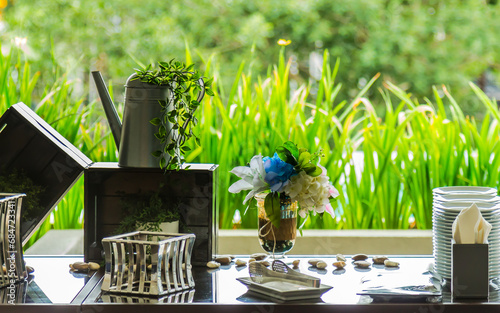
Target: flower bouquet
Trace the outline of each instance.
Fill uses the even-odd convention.
[[[288,141],[276,148],[275,154],[271,157],[257,155],[252,158],[248,166],[238,166],[230,171],[242,179],[229,186],[230,193],[237,193],[243,190],[250,190],[245,199],[244,203],[263,192],[268,192],[264,200],[265,213],[275,227],[280,228],[280,198],[289,197],[292,203],[296,201],[299,207],[299,215],[304,219],[310,212],[314,214],[328,212],[333,218],[334,214],[330,200],[337,197],[339,193],[331,183],[324,167],[317,165],[321,152],[312,154],[303,148],[298,148],[295,143]]]

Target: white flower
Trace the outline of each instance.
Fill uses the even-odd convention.
[[[303,171],[300,172],[296,175],[291,177],[290,183],[284,188],[284,192],[294,201],[298,201],[300,206],[299,215],[304,218],[311,210],[313,214],[327,212],[334,217],[334,213],[329,200],[330,197],[336,198],[339,194],[339,193],[335,187],[330,182],[328,176],[326,176],[326,169],[322,168],[324,173],[316,177],[311,177]]]
[[[245,203],[252,198],[256,194],[269,188],[267,184],[264,180],[266,173],[264,168],[264,164],[262,159],[262,155],[257,155],[252,158],[250,162],[250,166],[240,166],[233,168],[230,172],[236,175],[242,179],[232,184],[229,188],[229,192],[233,193],[237,193],[243,190],[251,190],[247,195],[243,203]]]

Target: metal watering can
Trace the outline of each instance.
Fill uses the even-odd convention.
[[[136,74],[131,75],[128,79],[125,85],[125,105],[123,119],[123,126],[101,74],[99,71],[93,71],[92,74],[107,118],[119,153],[119,166],[126,167],[151,168],[159,168],[159,160],[151,154],[155,151],[161,150],[160,141],[153,135],[158,131],[156,127],[149,122],[156,117],[160,117],[161,111],[160,100],[166,101],[172,96],[171,91],[168,86],[162,86],[154,85],[142,82],[138,79]],[[199,81],[202,87],[198,95],[197,101],[201,103],[205,93],[203,80],[200,77]],[[171,140],[172,136],[176,135],[176,130],[171,130],[171,126],[167,128],[167,134],[170,130],[170,135],[167,142]]]

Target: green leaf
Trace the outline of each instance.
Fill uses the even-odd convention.
[[[288,149],[294,158],[297,159],[299,158],[299,150],[296,144],[290,141],[288,141],[283,144],[283,146],[287,149]]]
[[[165,158],[162,157],[160,160],[160,167],[161,169],[165,168],[166,164],[166,162]]]
[[[298,162],[299,166],[303,167],[307,165],[310,161],[311,159],[311,155],[308,151],[301,153],[298,158]]]
[[[166,146],[166,150],[171,150],[175,149],[175,143],[170,143]]]
[[[149,122],[152,124],[156,126],[160,125],[161,121],[161,119],[157,117],[153,119]]]
[[[209,79],[205,81],[204,82],[205,86],[208,87],[212,84],[214,79],[212,78]]]
[[[210,96],[214,96],[214,92],[210,89],[206,88],[205,91],[205,93],[209,95]]]
[[[157,158],[161,157],[162,153],[162,152],[158,150],[153,152],[152,151],[152,155]]]
[[[297,161],[296,160],[288,149],[283,146],[279,146],[276,148],[276,152],[280,158],[282,160],[287,163],[292,164],[290,165],[295,166],[297,165]]]
[[[316,166],[315,166],[314,170],[313,170],[310,172],[308,174],[313,177],[316,177],[322,174],[322,169],[320,167]]]
[[[280,209],[280,197],[279,193],[275,192],[272,192],[267,195],[264,201],[264,205],[267,217],[268,217],[271,222],[276,228],[280,227],[281,218]]]
[[[175,155],[175,150],[173,149],[168,149],[167,152],[170,156],[174,157]]]

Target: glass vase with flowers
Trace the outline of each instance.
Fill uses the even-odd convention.
[[[237,166],[230,171],[241,179],[230,186],[229,191],[234,194],[245,190],[251,190],[245,197],[244,204],[255,197],[258,210],[258,232],[260,244],[265,251],[271,253],[275,256],[282,256],[293,248],[295,242],[297,226],[297,214],[303,218],[310,214],[322,214],[326,212],[333,216],[334,212],[330,202],[340,194],[330,181],[325,168],[318,164],[323,152],[311,153],[304,148],[299,148],[294,142],[288,141],[277,147],[272,157],[256,155],[252,158],[247,166]]]

